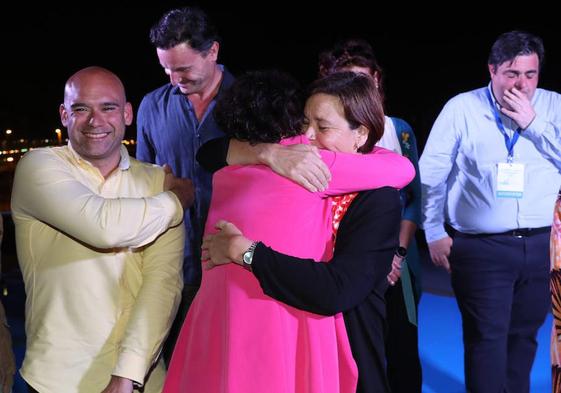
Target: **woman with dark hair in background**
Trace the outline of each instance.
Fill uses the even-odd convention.
[[[416,175],[413,181],[401,191],[401,197],[404,207],[400,233],[400,243],[393,261],[394,265],[401,265],[401,280],[396,281],[390,276],[390,287],[386,293],[388,332],[386,341],[387,373],[392,393],[420,393],[422,386],[422,372],[418,349],[417,309],[422,292],[420,259],[415,237],[416,230],[421,220],[421,186],[418,165],[418,154],[415,135],[410,125],[402,119],[386,116],[384,133],[377,145],[403,155],[411,160],[416,170]],[[347,71],[363,73],[372,77],[379,92],[383,97],[383,74],[370,44],[363,39],[350,39],[337,44],[330,50],[319,55],[319,72],[322,77],[336,72]]]

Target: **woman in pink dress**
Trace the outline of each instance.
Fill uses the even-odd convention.
[[[356,390],[357,372],[341,315],[326,317],[299,310],[274,300],[265,295],[251,272],[237,265],[228,264],[211,270],[204,270],[201,286],[186,318],[171,361],[164,392],[296,393],[350,393]],[[215,225],[220,218],[232,222],[250,238],[257,238],[282,253],[319,260],[329,260],[333,248],[331,226],[331,203],[330,196],[386,186],[403,187],[414,177],[414,170],[408,159],[377,147],[372,154],[355,154],[321,151],[321,155],[333,177],[326,191],[312,193],[261,165],[229,166],[215,173],[213,180],[213,196],[205,230],[206,234],[216,232]],[[285,75],[273,72],[251,73],[239,79],[217,105],[214,112],[217,122],[228,133],[251,143],[273,143],[281,141],[285,144],[308,143],[307,139],[299,134],[302,129],[303,103],[299,97],[297,84]],[[362,152],[371,151],[383,132],[384,118],[380,99],[375,89],[367,89],[354,96],[357,121],[348,142]],[[320,107],[316,116],[323,116]]]

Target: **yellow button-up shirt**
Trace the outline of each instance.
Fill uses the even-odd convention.
[[[112,375],[123,376],[141,384],[156,359],[176,312],[182,287],[182,273],[184,229],[182,224],[183,212],[178,199],[170,192],[163,192],[164,171],[159,167],[143,163],[129,157],[126,149],[122,146],[120,166],[105,179],[95,166],[84,160],[70,146],[32,150],[22,158],[16,169],[12,198],[12,212],[16,228],[17,253],[26,289],[26,323],[27,347],[21,374],[29,384],[42,393],[88,392],[98,393],[106,387]],[[159,364],[146,382],[145,392],[161,391],[164,374]]]

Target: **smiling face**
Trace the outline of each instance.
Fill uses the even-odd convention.
[[[364,144],[367,138],[368,133],[365,127],[361,126],[355,129],[351,128],[344,114],[344,110],[338,97],[322,93],[318,93],[309,97],[306,103],[305,110],[306,123],[305,126],[305,133],[311,143],[319,148],[334,151],[350,153],[356,153],[358,148]]]
[[[219,45],[215,41],[208,51],[202,52],[192,49],[187,43],[182,43],[171,48],[167,49],[157,49],[157,55],[161,65],[170,79],[172,86],[178,86],[182,93],[186,95],[202,93],[212,82],[214,77]]]
[[[91,67],[80,71],[70,78],[66,85],[65,90],[64,104],[60,105],[60,113],[62,124],[66,127],[71,144],[75,151],[83,158],[99,168],[104,176],[116,167],[120,160],[120,147],[125,132],[126,126],[131,124],[133,116],[131,105],[126,100],[123,85],[115,75],[104,69]]]
[[[537,54],[534,53],[529,55],[521,55],[516,57],[511,61],[506,61],[498,66],[488,65],[491,79],[492,89],[496,99],[502,106],[511,109],[505,102],[503,98],[505,91],[515,89],[521,91],[530,101],[536,90],[539,78],[539,60]]]

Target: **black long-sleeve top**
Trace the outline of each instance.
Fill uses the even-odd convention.
[[[265,293],[273,298],[300,309],[329,316],[342,311],[353,355],[357,363],[359,374],[358,392],[382,392],[389,391],[385,375],[385,362],[384,339],[386,327],[384,294],[387,288],[386,277],[390,270],[394,252],[398,244],[401,215],[401,206],[398,191],[390,187],[359,193],[350,205],[339,226],[333,258],[327,263],[319,263],[312,260],[293,257],[279,253],[259,242],[253,258],[253,271]]]

